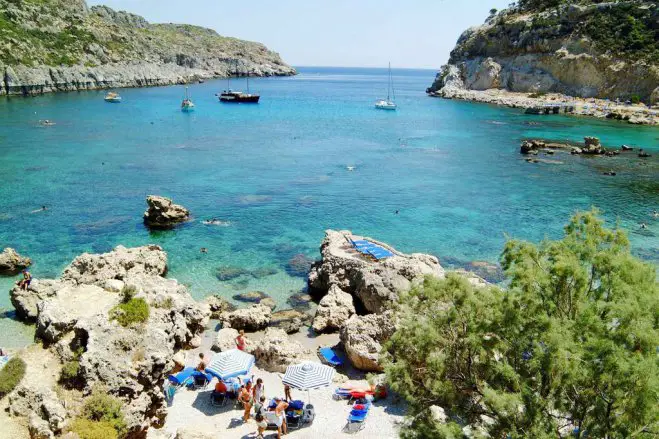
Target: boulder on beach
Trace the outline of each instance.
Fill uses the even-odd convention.
[[[270,327],[274,327],[282,329],[288,334],[296,333],[305,325],[307,325],[311,320],[311,315],[292,309],[285,309],[273,313],[269,325]]]
[[[233,349],[236,349],[236,339],[239,335],[239,331],[233,328],[226,327],[219,330],[212,345],[211,350],[215,352],[222,352]],[[251,353],[255,348],[254,341],[250,337],[246,337],[246,351]]]
[[[254,304],[246,308],[241,308],[229,313],[225,313],[222,317],[222,321],[223,327],[229,327],[238,330],[242,329],[248,331],[257,331],[265,328],[269,323],[271,319],[272,311],[268,306],[260,304]]]
[[[308,281],[310,290],[324,295],[333,284],[355,297],[361,306],[368,312],[381,313],[397,301],[399,292],[409,290],[414,284],[422,281],[426,275],[444,278],[444,270],[435,256],[424,254],[404,254],[383,243],[368,238],[369,241],[392,252],[393,256],[379,260],[365,257],[356,251],[351,244],[351,240],[368,239],[353,235],[350,231],[327,230],[320,248],[322,259],[313,266],[309,274]]]
[[[337,285],[332,285],[327,293],[321,300],[316,311],[312,326],[315,332],[327,332],[338,331],[349,318],[356,313],[352,295],[343,291]]]
[[[253,352],[258,367],[266,371],[284,373],[289,365],[300,363],[310,351],[304,349],[300,343],[290,340],[285,331],[279,328],[267,328],[262,339],[258,341],[257,345]]]
[[[181,223],[189,220],[190,216],[190,212],[185,207],[173,203],[171,199],[165,197],[154,195],[149,195],[146,199],[148,207],[144,214],[144,222],[148,227],[155,228],[171,228]]]
[[[180,350],[196,343],[208,322],[210,315],[209,305],[195,303],[185,287],[175,280],[163,278],[167,264],[166,254],[157,245],[132,249],[119,247],[113,252],[100,255],[81,255],[66,269],[60,279],[34,281],[27,291],[19,292],[12,291],[12,302],[16,304],[19,317],[37,320],[37,337],[56,346],[54,350],[62,362],[74,358],[73,349],[82,347],[82,354],[77,355],[84,394],[99,386],[121,399],[127,427],[130,432],[140,432],[165,418],[166,408],[162,384],[170,371]],[[146,322],[124,327],[110,317],[110,310],[128,296],[107,287],[109,280],[120,280],[131,297],[144,300],[148,305],[149,313]],[[45,427],[42,421],[35,422],[35,428]]]
[[[355,368],[365,371],[379,372],[383,372],[383,367],[380,363],[380,352],[384,343],[392,336],[396,329],[396,318],[392,311],[387,311],[381,314],[371,314],[364,316],[353,315],[342,327],[340,331],[340,339],[344,346],[345,351],[350,361]]]
[[[236,310],[236,306],[231,303],[218,294],[207,297],[203,301],[203,303],[206,303],[209,307],[211,314],[211,319],[220,319],[224,313],[228,313]]]
[[[7,247],[0,254],[0,275],[12,276],[18,274],[22,270],[30,266],[31,264],[31,259],[20,255],[13,248]]]

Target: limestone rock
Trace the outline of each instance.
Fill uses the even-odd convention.
[[[12,248],[6,247],[0,254],[0,275],[16,275],[22,270],[26,268],[31,265],[31,259],[20,255]]]
[[[369,238],[370,241],[392,251],[395,256],[375,262],[358,254],[349,243],[349,239],[361,239],[346,231],[327,230],[320,248],[322,259],[313,266],[308,278],[309,288],[318,292],[326,292],[333,284],[354,296],[368,312],[381,313],[397,301],[399,291],[409,290],[415,283],[423,280],[424,276],[430,275],[440,278],[444,278],[444,271],[436,257],[424,254],[415,254],[407,255],[399,252],[387,245]]]
[[[216,436],[207,432],[198,430],[192,427],[179,428],[174,439],[214,439]]]
[[[282,329],[288,334],[296,333],[305,325],[309,323],[311,319],[311,315],[292,309],[287,309],[283,310],[277,311],[272,314],[269,326]]]
[[[349,294],[343,291],[337,285],[332,285],[327,294],[321,299],[314,318],[312,327],[317,332],[329,332],[339,330],[344,323],[356,312],[353,301],[353,297]]]
[[[253,352],[258,367],[267,371],[284,373],[289,365],[299,363],[304,359],[304,355],[309,353],[300,343],[290,340],[285,331],[278,328],[267,328],[262,339],[258,343]]]
[[[146,225],[152,228],[171,228],[178,224],[189,220],[190,216],[190,212],[184,207],[173,203],[171,199],[155,195],[149,195],[146,199],[148,207],[144,214],[144,221]]]
[[[222,352],[233,349],[236,349],[236,339],[239,335],[239,331],[233,328],[223,328],[218,331],[213,344],[211,350],[215,352]],[[246,337],[246,352],[252,352],[255,348],[255,343],[250,337]]]
[[[313,298],[306,292],[302,291],[296,293],[292,295],[287,299],[287,303],[294,309],[303,312],[309,310],[312,306],[313,302]]]
[[[606,151],[602,146],[599,139],[600,138],[588,136],[584,138],[585,145],[582,149],[582,154],[602,154],[606,152]]]
[[[250,303],[261,304],[267,306],[273,310],[276,308],[276,302],[267,294],[261,291],[251,291],[237,294],[233,296],[233,299],[238,301]]]
[[[206,298],[203,302],[207,304],[211,312],[211,319],[221,319],[222,314],[234,311],[237,309],[234,305],[219,295],[213,295]]]
[[[396,330],[395,321],[395,317],[392,311],[387,311],[382,314],[372,314],[364,316],[353,315],[342,327],[340,333],[340,338],[349,359],[355,368],[365,371],[381,372],[383,369],[379,362],[379,357],[383,343],[391,337]]]
[[[230,327],[238,330],[243,329],[247,331],[257,331],[266,327],[269,323],[271,318],[272,312],[268,306],[259,304],[255,304],[246,308],[238,309],[232,312],[223,315],[222,320],[224,327]]]
[[[61,432],[67,418],[67,412],[54,391],[44,386],[37,386],[21,384],[9,395],[9,411],[12,416],[20,416],[29,418],[29,422],[31,434],[34,430],[35,437],[43,437],[50,438]]]
[[[58,290],[63,287],[66,283],[59,280],[39,279],[34,279],[26,290],[22,290],[18,286],[14,286],[10,292],[10,298],[18,317],[27,321],[35,321],[38,315],[38,304],[42,301],[48,298],[56,295]]]
[[[144,247],[128,248],[118,245],[112,252],[101,254],[91,254],[85,253],[75,258],[73,262],[65,269],[61,279],[80,284],[97,285],[104,288],[108,279],[116,279],[124,281],[127,277],[142,274],[156,276],[163,276],[167,271],[167,255],[160,246],[154,245],[142,246]]]

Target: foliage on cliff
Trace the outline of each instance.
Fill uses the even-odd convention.
[[[95,6],[88,10],[85,0],[0,0],[0,64],[33,66],[44,65],[54,66],[84,65],[90,67],[117,62],[133,61],[170,62],[194,68],[186,54],[195,54],[198,58],[231,59],[237,58],[257,60],[274,65],[284,65],[279,56],[261,44],[221,36],[212,30],[190,25],[162,24],[151,24],[139,16],[124,12],[118,12],[104,6]]]
[[[544,242],[538,246],[527,242],[509,241],[501,258],[510,282],[510,290],[476,288],[457,276],[441,280],[427,279],[423,285],[402,297],[400,307],[402,324],[386,346],[386,374],[391,386],[409,401],[414,420],[403,434],[407,437],[459,438],[464,436],[461,427],[466,424],[480,424],[480,431],[497,438],[616,437],[654,438],[659,430],[659,362],[656,351],[659,341],[659,289],[654,268],[632,257],[625,232],[605,228],[594,212],[576,214],[567,226],[563,240]],[[434,405],[444,407],[449,417],[441,423],[429,408]]]

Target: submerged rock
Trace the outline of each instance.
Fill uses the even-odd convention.
[[[353,301],[353,296],[343,291],[337,285],[332,285],[327,294],[322,298],[316,311],[312,326],[315,332],[325,332],[338,331],[349,318],[356,313]]]
[[[31,264],[31,259],[20,255],[12,248],[6,247],[0,254],[0,275],[8,275],[10,276],[18,274],[22,270],[30,266]]]
[[[219,267],[216,271],[216,278],[221,281],[229,281],[248,275],[249,271],[241,267],[226,266],[224,267]]]
[[[233,299],[238,301],[252,303],[258,303],[265,299],[271,297],[264,292],[258,291],[251,291],[237,294],[233,296]]]
[[[164,229],[171,228],[181,223],[189,220],[190,216],[190,212],[184,207],[173,203],[171,199],[154,195],[149,195],[146,199],[148,207],[144,214],[144,223],[151,228],[162,228]]]
[[[427,275],[444,278],[444,271],[436,257],[425,254],[415,254],[407,255],[399,252],[385,244],[369,239],[372,242],[392,252],[392,257],[377,261],[363,256],[356,251],[350,243],[350,240],[362,239],[347,231],[327,230],[320,248],[322,259],[313,266],[308,277],[309,289],[325,294],[333,284],[354,296],[367,312],[381,313],[397,301],[399,292],[408,290]]]
[[[305,311],[311,309],[313,301],[312,296],[306,292],[301,291],[292,295],[287,299],[287,303],[294,309],[301,311]]]
[[[288,334],[296,333],[305,325],[309,323],[311,319],[311,315],[292,309],[287,309],[274,312],[272,315],[269,326],[282,329]]]
[[[292,276],[305,277],[307,276],[312,265],[315,262],[314,259],[300,253],[293,256],[288,262],[286,267],[286,271]]]
[[[373,314],[362,316],[353,315],[342,327],[340,333],[340,339],[344,346],[345,351],[350,361],[355,368],[365,371],[382,372],[383,368],[379,361],[383,344],[392,336],[396,329],[395,322],[395,317],[392,311],[387,311],[382,314]]]

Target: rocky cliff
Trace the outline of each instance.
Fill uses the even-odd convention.
[[[288,75],[294,74],[295,70],[283,62],[278,54],[269,50],[262,44],[221,36],[212,30],[190,25],[168,24],[150,24],[142,17],[125,12],[118,12],[104,6],[88,8],[84,0],[0,0],[0,94],[37,94],[59,91],[175,84],[189,82],[197,79],[248,73],[255,76]]]
[[[639,100],[649,103],[659,101],[659,4],[654,1],[617,1],[613,2],[546,0],[521,0],[519,4],[497,13],[493,10],[484,25],[468,29],[460,37],[447,65],[443,66],[428,93],[450,97],[460,90],[506,89],[511,91],[535,93],[554,92],[573,96]]]

